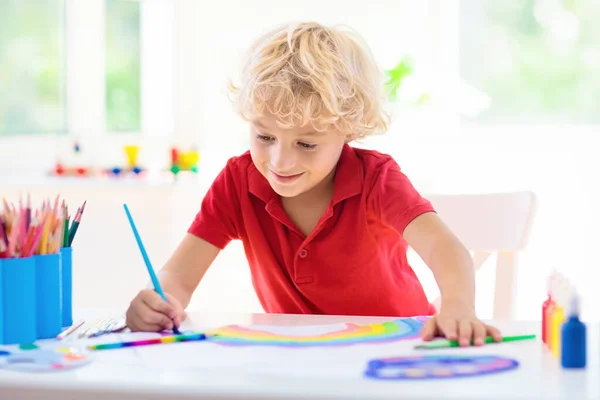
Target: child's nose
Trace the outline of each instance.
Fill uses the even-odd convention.
[[[294,157],[291,150],[286,149],[282,146],[273,146],[271,154],[271,165],[279,172],[287,172],[293,169],[295,162]]]

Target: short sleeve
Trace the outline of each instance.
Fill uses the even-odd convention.
[[[384,163],[376,179],[371,191],[369,199],[370,204],[375,213],[379,216],[384,224],[394,229],[401,235],[410,222],[420,215],[429,212],[435,212],[432,204],[419,193],[394,160],[390,159]]]
[[[229,242],[239,238],[239,223],[241,216],[238,191],[236,183],[236,174],[240,173],[234,162],[230,159],[226,166],[218,175],[206,194],[201,204],[201,208],[188,230],[189,233],[203,239],[221,249],[225,248]]]

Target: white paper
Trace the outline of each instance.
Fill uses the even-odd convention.
[[[256,345],[230,345],[207,341],[195,341],[137,347],[139,356],[144,362],[147,368],[194,371],[199,370],[222,371],[228,374],[241,374],[320,378],[361,378],[369,360],[374,358],[400,356],[411,352],[417,340],[406,340],[387,343],[374,342],[343,346],[326,346],[304,347]],[[345,330],[347,324],[333,324],[329,325],[287,326],[251,325],[248,328],[289,336],[315,336]]]

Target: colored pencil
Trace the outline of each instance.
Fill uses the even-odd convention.
[[[455,340],[440,340],[415,346],[415,349],[435,349],[456,347],[460,347],[459,342]],[[506,336],[502,338],[500,342],[496,342],[493,337],[486,337],[484,344],[493,344],[497,343],[518,341],[535,339],[537,335],[522,335],[520,336]],[[473,342],[470,343],[473,345]]]
[[[3,240],[7,246],[8,244],[8,237],[6,229],[7,229],[7,225],[4,219],[2,218],[0,226],[0,232],[2,233],[2,237],[0,237],[0,240]]]
[[[172,343],[190,341],[197,341],[204,340],[208,337],[202,333],[193,333],[189,334],[180,334],[155,338],[124,342],[105,343],[105,344],[92,345],[86,346],[91,350],[105,350],[132,347],[151,345]]]
[[[81,222],[81,220],[87,201],[84,201],[83,205],[79,208],[73,220],[73,222],[69,232],[68,243],[68,247],[71,247],[79,226]]]
[[[29,229],[29,227],[31,223],[31,197],[29,193],[27,195],[26,215],[26,229]]]
[[[8,241],[4,239],[5,231],[4,233],[4,228],[3,224],[0,224],[0,254],[2,254],[6,252],[8,248],[7,243]]]
[[[68,215],[68,211],[66,209],[65,211],[65,217],[63,223],[63,232],[62,243],[62,247],[68,247],[69,226],[70,219]]]
[[[155,290],[161,297],[165,302],[168,302],[154,271],[140,236],[138,232],[130,212],[127,205],[124,203],[124,209],[135,238],[151,279],[153,285]],[[179,334],[178,328],[173,324],[173,333]]]
[[[76,226],[73,232],[68,232],[69,225],[68,209],[63,199],[59,207],[60,197],[55,198],[53,207],[49,199],[42,201],[41,207],[37,209],[32,208],[31,197],[28,193],[26,203],[20,196],[17,208],[2,197],[2,208],[0,208],[0,258],[21,258],[39,255],[58,253],[61,247],[65,247],[65,242],[69,238],[68,234],[71,233],[71,242],[76,230]],[[81,211],[77,223],[81,222]]]

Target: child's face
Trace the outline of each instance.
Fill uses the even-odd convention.
[[[310,125],[288,129],[280,128],[277,124],[274,116],[263,116],[252,121],[250,133],[250,151],[255,166],[268,181],[275,192],[283,197],[293,197],[312,189],[324,180],[331,177],[334,169],[338,161],[346,139],[344,135],[336,131],[319,132]]]

